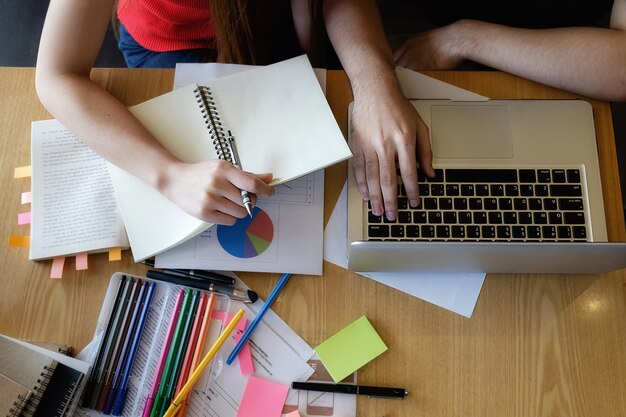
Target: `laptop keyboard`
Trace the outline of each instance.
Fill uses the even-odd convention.
[[[410,208],[403,185],[399,184],[398,215],[396,221],[390,221],[384,216],[374,216],[368,205],[368,240],[417,241],[488,241],[492,242],[523,241],[587,241],[586,201],[580,168],[540,169],[447,169],[435,169],[436,178],[426,178],[422,175],[418,178],[421,203],[418,208]]]

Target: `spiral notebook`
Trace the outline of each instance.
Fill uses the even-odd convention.
[[[84,385],[85,377],[89,370],[89,364],[85,362],[66,356],[58,352],[48,350],[35,345],[2,335],[0,335],[0,375],[5,378],[1,386],[6,383],[12,390],[25,389],[31,393],[20,391],[12,402],[14,410],[21,406],[22,410],[16,415],[27,416],[56,416],[60,417],[71,416],[75,410]],[[4,396],[1,402],[4,406]]]
[[[134,106],[129,109],[164,147],[181,160],[189,163],[228,157],[220,151],[224,143],[226,131],[231,131],[235,139],[243,170],[258,173],[274,173],[274,185],[284,183],[349,158],[351,153],[330,109],[307,57],[302,56],[227,77],[211,80],[199,85],[192,84]],[[212,225],[188,214],[154,189],[121,169],[111,165],[111,176],[135,261],[140,261],[172,247],[200,233]]]

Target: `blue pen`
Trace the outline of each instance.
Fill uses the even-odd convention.
[[[122,414],[128,390],[128,385],[133,364],[138,348],[141,337],[148,315],[153,295],[156,288],[156,283],[152,282],[149,286],[145,298],[145,302],[142,309],[137,329],[133,336],[133,338],[128,359],[125,367],[123,371],[118,393],[117,393],[113,407],[112,415],[118,416]]]
[[[247,328],[238,342],[226,360],[226,364],[230,365],[234,360],[249,338],[253,330],[262,319],[263,316],[276,299],[281,290],[292,274],[288,273],[283,274],[283,275],[270,294],[268,298],[260,309],[256,316]]]

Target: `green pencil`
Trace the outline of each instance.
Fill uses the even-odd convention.
[[[157,394],[151,412],[150,417],[157,417],[163,414],[160,410],[163,403],[168,403],[165,400],[165,395],[167,388],[167,382],[173,370],[174,360],[175,354],[182,338],[182,332],[186,319],[189,310],[192,291],[191,289],[187,289],[184,296],[183,303],[176,325],[173,338],[167,356],[163,373]]]
[[[181,340],[176,349],[172,367],[172,371],[168,377],[166,390],[161,405],[159,416],[161,416],[166,412],[169,407],[170,403],[174,398],[178,379],[182,365],[183,360],[196,311],[199,298],[199,291],[193,291],[190,303],[190,307],[187,312],[184,325],[181,334]]]

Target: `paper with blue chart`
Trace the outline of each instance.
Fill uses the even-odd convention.
[[[276,194],[270,198],[259,198],[251,215],[237,221],[234,226],[215,225],[189,240],[157,256],[154,265],[160,268],[181,268],[273,272],[288,272],[313,275],[322,275],[323,241],[324,171],[322,170],[276,187]]]
[[[183,268],[290,273],[322,275],[323,252],[324,171],[320,170],[282,185],[277,186],[275,195],[270,198],[259,198],[251,217],[242,218],[232,227],[215,225],[201,233],[194,238],[156,256],[155,265],[160,268]],[[238,65],[205,65],[178,67],[175,74],[174,89],[192,83],[199,83],[211,78],[229,75],[250,69],[250,67]],[[315,70],[316,75],[323,89],[325,85],[325,71]]]

